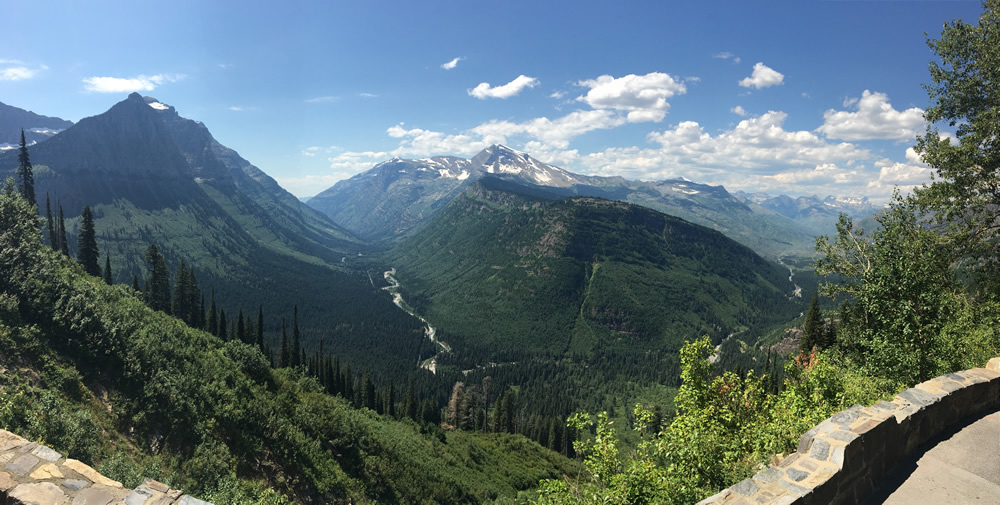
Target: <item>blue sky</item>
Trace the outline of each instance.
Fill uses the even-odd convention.
[[[204,122],[220,142],[234,149],[298,196],[309,196],[392,156],[472,155],[492,143],[503,143],[574,172],[648,180],[682,177],[735,190],[887,198],[895,184],[908,187],[928,181],[930,172],[908,148],[923,130],[922,109],[929,103],[923,87],[932,55],[923,35],[939,36],[944,23],[957,18],[974,23],[983,9],[978,1],[796,1],[692,2],[523,1],[491,2],[447,1],[131,2],[38,1],[18,3],[16,16],[5,25],[0,54],[0,102],[74,121],[101,113],[133,90],[171,105],[183,116]]]

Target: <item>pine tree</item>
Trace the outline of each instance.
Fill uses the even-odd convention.
[[[286,322],[284,318],[282,318],[281,333],[279,353],[280,351],[279,367],[283,368],[290,366],[291,356],[287,335]]]
[[[259,305],[257,320],[256,333],[256,343],[259,349],[264,353],[264,346],[263,331],[264,321],[262,309],[262,305]]]
[[[150,274],[146,284],[146,297],[147,303],[152,309],[162,311],[169,314],[171,310],[171,298],[170,275],[165,259],[159,251],[155,244],[151,244],[147,249],[145,256],[147,262],[150,266]]]
[[[295,305],[293,311],[293,331],[291,347],[290,351],[293,357],[292,366],[297,366],[301,364],[300,353],[301,353],[300,334],[297,318],[297,305]]]
[[[99,253],[96,239],[96,235],[93,214],[89,206],[85,206],[82,213],[82,222],[78,245],[77,258],[88,274],[99,277],[102,275],[99,263]]]
[[[190,290],[188,284],[187,266],[184,260],[181,261],[176,274],[173,293],[172,307],[172,311],[175,316],[190,324],[190,319],[191,307],[188,305],[189,301],[188,297]]]
[[[230,337],[229,334],[229,330],[224,308],[219,310],[219,338],[224,341],[228,341]]]
[[[55,224],[51,209],[50,199],[48,193],[46,193],[46,225],[49,244],[52,249],[58,251],[59,249],[56,236]]]
[[[113,277],[111,269],[110,256],[106,254],[106,260],[103,275],[104,280],[107,285],[113,285]]]
[[[140,284],[139,278],[137,274],[133,274],[132,283],[131,285],[132,289],[138,293],[142,293],[142,290]]]
[[[218,336],[219,327],[218,324],[218,316],[214,289],[212,289],[210,306],[206,330],[213,335]]]
[[[68,257],[70,256],[66,234],[64,212],[61,204],[57,204],[58,208],[58,220],[56,224],[56,235],[58,239],[58,250]]]
[[[822,331],[823,332],[821,316],[818,301],[818,294],[814,293],[808,310],[803,328],[803,335],[800,344],[800,350],[807,352],[811,352],[814,347],[818,347],[823,339]]]
[[[244,343],[249,343],[248,341],[244,319],[244,315],[241,308],[238,313],[236,327],[236,339]]]
[[[17,174],[21,181],[19,188],[23,197],[32,205],[37,205],[34,188],[34,184],[32,166],[30,161],[24,134],[24,130],[22,128],[19,149],[19,167],[17,170]]]

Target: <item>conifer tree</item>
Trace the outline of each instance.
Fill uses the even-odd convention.
[[[287,335],[286,322],[282,317],[281,334],[279,352],[280,352],[279,367],[282,368],[290,366],[291,357]]]
[[[103,275],[104,280],[107,285],[113,285],[113,277],[111,269],[110,257],[109,254],[106,254],[106,260]]]
[[[374,410],[376,409],[375,387],[371,378],[370,371],[366,369],[363,375],[361,385],[361,391],[363,404],[362,406],[369,409]]]
[[[49,244],[52,249],[58,251],[59,249],[56,236],[54,219],[52,214],[50,200],[48,193],[46,193],[46,225]]]
[[[138,293],[142,293],[142,290],[140,286],[139,278],[137,274],[133,274],[132,285],[132,289]]]
[[[152,309],[162,311],[169,314],[171,310],[171,298],[170,275],[165,259],[159,251],[155,244],[150,244],[146,251],[145,258],[150,267],[150,274],[146,284],[146,297],[147,303]]]
[[[96,239],[96,235],[93,214],[89,206],[85,206],[82,213],[82,221],[81,230],[78,242],[77,258],[88,274],[99,277],[102,275],[99,263],[99,253]]]
[[[19,188],[23,197],[32,205],[37,205],[34,188],[33,173],[25,139],[24,131],[22,128],[19,146],[19,167],[17,171],[17,175],[21,180]]]
[[[61,204],[57,204],[58,208],[58,220],[56,224],[56,234],[58,241],[58,250],[68,257],[70,256],[66,234],[64,212]]]
[[[823,337],[823,332],[821,316],[818,303],[818,294],[814,293],[808,310],[803,328],[803,335],[800,344],[800,349],[806,353],[811,352],[814,347],[819,347]]]
[[[262,309],[262,305],[259,305],[257,320],[256,331],[256,343],[259,349],[263,352],[265,351],[264,345],[263,332],[264,321]]]
[[[301,353],[300,334],[297,318],[297,305],[295,305],[293,311],[293,331],[291,347],[290,351],[293,356],[291,366],[297,366],[301,364],[300,353]]]
[[[219,309],[219,324],[218,322],[219,330],[219,338],[225,341],[229,341],[229,330],[224,308]]]
[[[218,316],[215,298],[215,294],[214,289],[212,289],[211,296],[211,301],[208,318],[207,327],[207,331],[213,335],[218,336]]]
[[[236,327],[236,339],[244,343],[249,343],[247,338],[246,329],[244,321],[244,315],[241,308],[238,313]]]
[[[191,308],[188,304],[188,297],[190,290],[188,284],[187,266],[184,260],[181,261],[176,274],[173,293],[172,308],[174,315],[179,318],[190,324],[190,318]]]

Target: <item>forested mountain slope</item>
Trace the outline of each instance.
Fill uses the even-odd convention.
[[[785,270],[715,231],[635,205],[593,198],[548,200],[526,195],[514,184],[487,177],[461,195],[426,228],[396,248],[394,262],[410,303],[454,337],[453,345],[584,354],[607,348],[678,350],[684,338],[707,333],[719,338],[737,330],[797,313],[799,304],[788,300],[792,290]]]
[[[577,472],[575,463],[516,435],[443,432],[432,426],[388,419],[322,392],[322,386],[298,369],[272,370],[258,348],[236,341],[224,341],[145,306],[135,291],[123,285],[110,286],[84,273],[78,263],[43,245],[33,210],[8,185],[0,194],[0,371],[0,426],[49,445],[97,467],[102,473],[131,485],[148,476],[220,503],[471,503],[514,497],[519,490],[535,488],[539,479]]]
[[[87,204],[93,210],[101,262],[110,254],[114,282],[129,283],[135,275],[143,282],[150,271],[144,255],[149,244],[156,244],[173,273],[183,261],[195,271],[208,310],[212,293],[233,322],[239,309],[253,315],[263,305],[267,342],[277,348],[282,317],[290,324],[297,305],[303,344],[310,352],[325,341],[325,348],[346,358],[360,368],[377,365],[374,356],[378,354],[380,369],[396,370],[413,368],[423,339],[417,322],[396,308],[365,272],[344,268],[346,257],[355,257],[362,246],[354,237],[283,190],[271,178],[215,140],[203,124],[180,117],[172,107],[134,93],[104,113],[84,120],[29,150],[35,173],[35,190],[43,216],[46,197],[50,198],[53,215],[65,210],[70,254],[75,254],[80,211]],[[0,175],[12,175],[18,164],[16,151],[0,154]]]

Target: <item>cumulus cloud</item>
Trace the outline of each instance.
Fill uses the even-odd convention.
[[[0,80],[7,81],[15,81],[31,79],[39,70],[23,67],[9,67],[0,69]]]
[[[141,75],[133,78],[101,77],[92,77],[84,79],[85,89],[90,92],[107,93],[116,93],[146,91],[152,91],[162,84],[176,82],[183,79],[186,76],[174,74],[158,74],[150,76]]]
[[[731,112],[740,116],[745,116],[748,114],[746,110],[741,106],[738,105],[730,109],[730,113]]]
[[[856,106],[856,111],[840,111],[831,109],[824,112],[824,124],[816,129],[830,138],[845,140],[870,140],[874,139],[913,140],[924,127],[923,110],[915,107],[901,111],[894,109],[885,93],[873,92],[865,89],[861,98],[849,98],[844,101],[844,107]]]
[[[741,63],[741,58],[730,52],[726,51],[718,53],[712,55],[713,58],[727,60],[731,60],[735,64]]]
[[[507,84],[493,87],[488,82],[482,82],[474,88],[467,91],[469,95],[480,99],[495,98],[506,99],[515,96],[525,89],[537,86],[539,83],[538,79],[526,76],[522,74]]]
[[[441,68],[445,70],[450,70],[455,68],[460,61],[464,59],[463,57],[457,57],[449,61],[440,65]]]
[[[738,84],[743,87],[760,89],[783,84],[784,75],[763,64],[762,62],[758,62],[754,66],[751,76],[743,79]]]
[[[609,109],[627,112],[628,122],[662,121],[670,107],[667,99],[686,92],[686,87],[682,82],[665,73],[655,72],[644,75],[631,74],[618,78],[607,75],[603,75],[595,79],[581,81],[577,84],[591,89],[586,94],[577,98],[578,101],[586,103],[595,109]]]

